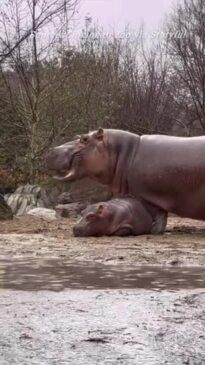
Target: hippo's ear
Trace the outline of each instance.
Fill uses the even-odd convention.
[[[104,209],[104,206],[101,204],[100,204],[97,209],[97,212],[96,213],[100,215],[101,215]]]
[[[89,142],[89,138],[88,135],[81,135],[80,139],[80,143],[85,144],[87,144]]]
[[[104,131],[103,128],[99,127],[96,133],[96,138],[100,140],[102,140],[104,135]]]
[[[103,204],[99,204],[96,211],[96,215],[99,217],[105,219],[103,218],[108,218],[109,216],[109,210],[107,206]]]

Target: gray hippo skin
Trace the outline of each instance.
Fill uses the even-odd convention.
[[[125,131],[108,129],[104,131],[101,127],[98,131],[91,132],[63,145],[54,148],[48,152],[46,159],[47,167],[55,176],[58,180],[69,181],[79,179],[87,176],[109,186],[114,193],[129,194],[141,200],[152,204],[161,209],[161,219],[158,215],[158,223],[162,232],[166,221],[166,212],[171,212],[180,216],[196,219],[205,220],[205,136],[195,137],[179,137],[160,135],[147,135],[139,136]]]
[[[122,199],[113,199],[109,201],[90,205],[81,213],[81,219],[77,222],[73,228],[74,235],[83,237],[88,236],[101,236],[105,235],[110,236],[112,235],[119,236],[136,235],[152,233],[154,218],[158,210],[150,206],[146,205],[146,207],[138,200],[131,198],[124,198]]]

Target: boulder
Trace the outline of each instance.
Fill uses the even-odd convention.
[[[13,218],[13,214],[11,209],[6,202],[2,194],[0,194],[0,220],[4,220],[11,219]]]
[[[72,217],[78,215],[80,211],[88,204],[100,201],[105,201],[111,199],[111,193],[103,185],[88,179],[83,179],[72,183],[60,183],[53,180],[41,187],[37,185],[32,185],[28,184],[23,186],[19,186],[14,193],[5,195],[6,202],[10,207],[14,215],[20,216],[26,214],[30,210],[37,207],[42,207],[50,209],[62,204],[75,204],[64,208],[58,206],[57,211],[60,216],[67,216]],[[83,208],[81,209],[78,203],[83,204]]]
[[[52,185],[43,186],[41,190],[41,199],[43,202],[44,207],[49,208],[53,208],[58,202],[58,198],[59,196],[62,192],[62,185],[64,185],[65,184],[60,184],[56,186],[51,184]]]
[[[83,179],[72,183],[69,191],[69,195],[67,197],[70,201],[68,202],[79,202],[96,203],[96,202],[109,200],[112,196],[112,192],[111,194],[106,187],[92,180],[87,179]],[[62,198],[66,199],[65,194]],[[59,196],[60,200],[61,196]]]
[[[56,218],[56,214],[55,210],[46,208],[42,208],[38,207],[40,208],[34,208],[28,211],[27,215],[30,215],[41,218],[48,220],[55,220]]]
[[[36,197],[36,198],[40,197],[41,191],[41,187],[37,185],[33,185],[28,184],[21,186],[20,186],[16,189],[15,193],[18,194],[22,194],[20,195],[25,194],[23,195],[27,194],[30,194]]]
[[[32,185],[28,184],[24,186],[19,186],[14,193],[5,195],[5,199],[7,203],[11,209],[13,213],[14,214],[18,216],[26,214],[29,209],[36,207],[43,207],[43,202],[41,198],[41,188],[37,185]]]
[[[55,209],[58,217],[62,217],[73,218],[77,217],[81,212],[87,205],[101,201],[105,201],[111,199],[112,195],[106,187],[92,180],[86,179],[82,179],[82,180],[70,183],[64,183],[54,182],[50,181],[50,185],[44,186],[41,192],[41,197],[43,201],[45,207]]]
[[[66,204],[82,202],[93,203],[100,201],[105,201],[110,199],[112,195],[106,187],[92,180],[88,179],[84,179],[69,183],[65,183],[50,181],[46,185],[42,187],[41,192],[41,198],[45,207],[49,208],[53,208],[60,204]]]
[[[69,204],[73,202],[73,198],[71,193],[69,192],[64,192],[60,194],[57,199],[57,203],[61,205],[64,205]]]
[[[86,208],[87,204],[85,203],[71,203],[69,204],[60,204],[55,207],[56,213],[57,213],[57,217],[71,218],[75,218],[80,214],[82,210]]]

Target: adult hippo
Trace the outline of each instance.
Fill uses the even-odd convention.
[[[139,200],[127,197],[128,198],[123,198],[113,199],[109,201],[89,205],[86,209],[82,211],[80,220],[74,225],[73,230],[74,235],[83,237],[88,236],[101,236],[105,235],[109,236],[113,235],[117,236],[138,235],[150,233],[155,233],[154,219],[158,212],[158,209],[148,204],[142,204]]]
[[[166,212],[171,212],[181,216],[204,220],[205,218],[205,136],[197,137],[177,137],[162,135],[146,135],[140,136],[125,131],[99,128],[99,130],[81,136],[75,140],[54,148],[47,154],[47,167],[54,172],[56,178],[63,181],[77,180],[86,176],[95,179],[104,184],[108,185],[114,193],[130,194],[134,197],[153,204],[162,209],[165,218],[161,220],[159,231],[163,231],[166,220]]]

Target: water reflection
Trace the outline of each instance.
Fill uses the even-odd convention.
[[[60,291],[67,288],[78,289],[104,289],[137,288],[167,290],[187,289],[200,288],[205,288],[205,269],[201,267],[190,267],[182,268],[146,266],[132,267],[124,268],[126,267],[106,265],[89,262],[69,262],[68,260],[54,259],[50,259],[46,260],[30,258],[31,259],[24,259],[0,260],[0,288],[32,291],[45,290]]]

